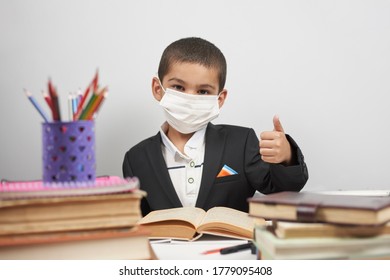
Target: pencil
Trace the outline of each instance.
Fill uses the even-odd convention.
[[[107,95],[107,87],[106,87],[102,89],[97,96],[96,100],[93,103],[91,107],[86,114],[84,118],[87,120],[91,120],[94,116],[94,115],[99,107],[100,107],[100,105]]]
[[[86,89],[83,95],[82,96],[80,101],[78,105],[77,111],[75,115],[75,119],[77,120],[80,119],[80,115],[81,115],[83,111],[83,107],[86,100],[92,88],[92,92],[95,91],[96,91],[98,82],[98,72],[97,70],[94,78]]]
[[[42,117],[43,118],[45,122],[49,122],[48,118],[45,113],[35,99],[32,95],[28,90],[24,89],[24,91],[26,95],[30,101]]]
[[[96,91],[98,88],[98,70],[97,68],[95,76],[92,82],[93,90],[94,91]]]
[[[102,104],[106,98],[108,94],[108,91],[104,91],[101,95],[102,95],[101,98],[100,98],[95,102],[96,104],[95,109],[94,107],[92,111],[91,109],[91,114],[87,116],[87,120],[92,120],[90,119],[95,118],[102,105]]]
[[[77,105],[78,101],[78,96],[75,94],[73,94],[72,97],[72,116],[73,120],[76,120],[75,117],[77,109],[78,103]]]
[[[97,100],[98,96],[98,93],[96,92],[95,91],[89,100],[87,104],[83,110],[80,116],[79,117],[80,120],[85,120],[88,113],[93,105],[93,103]]]
[[[73,119],[73,97],[71,93],[69,93],[68,98],[68,113],[69,121],[72,121]]]
[[[51,98],[52,102],[53,112],[53,120],[57,121],[61,121],[61,116],[60,112],[59,105],[58,95],[53,85],[52,84],[50,79],[49,78],[48,86],[49,94]]]
[[[48,92],[42,91],[42,94],[51,111],[53,110],[53,107],[52,102],[50,96],[46,93]]]

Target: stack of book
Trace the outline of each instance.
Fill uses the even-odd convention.
[[[255,217],[261,217],[271,221],[273,225],[257,226],[254,231],[254,242],[259,252],[258,259],[375,259],[390,259],[390,196],[381,197],[348,195],[336,195],[302,192],[304,193],[282,192],[274,194],[249,199],[249,215]]]
[[[2,181],[0,188],[0,259],[148,259],[153,258],[148,240],[149,232],[136,224],[141,218],[140,201],[146,194],[139,189],[139,182],[137,178],[123,179],[115,176],[97,177],[95,185],[45,185],[41,181],[23,182],[12,182]]]

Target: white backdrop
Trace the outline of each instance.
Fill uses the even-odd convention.
[[[23,94],[22,88],[28,88],[44,106],[40,91],[46,89],[47,79],[51,77],[61,96],[62,111],[65,116],[68,93],[88,84],[98,67],[101,85],[109,85],[110,94],[96,121],[97,175],[122,175],[121,167],[124,154],[129,148],[145,138],[155,134],[163,120],[161,110],[151,94],[151,78],[155,74],[162,51],[171,42],[183,37],[195,36],[204,38],[216,44],[224,53],[228,62],[228,98],[216,123],[226,123],[252,127],[258,132],[272,129],[272,116],[278,113],[286,131],[297,141],[305,154],[310,177],[305,190],[368,189],[390,189],[390,132],[388,126],[390,115],[390,1],[369,0],[279,1],[260,0],[215,1],[147,0],[133,1],[37,0],[33,1],[11,0],[0,0],[0,177],[14,180],[23,179],[39,179],[41,175],[41,118]]]

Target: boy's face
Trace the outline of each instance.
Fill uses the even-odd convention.
[[[219,88],[218,71],[215,69],[206,67],[202,65],[194,63],[188,63],[176,63],[170,66],[169,72],[163,77],[161,82],[163,87],[172,89],[189,94],[197,94],[201,95],[205,94],[210,95],[220,95],[218,99],[220,109],[221,108],[227,95],[227,90],[224,88],[221,92]],[[154,77],[152,83],[152,89],[155,100],[160,101],[164,94],[164,92],[160,85],[158,78]]]

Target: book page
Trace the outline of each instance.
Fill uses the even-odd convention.
[[[208,211],[199,229],[201,231],[209,231],[209,228],[216,233],[221,232],[235,232],[236,234],[243,235],[251,236],[255,225],[255,220],[247,214],[248,213],[225,207],[215,207],[208,210]]]
[[[160,210],[153,211],[148,214],[139,221],[139,224],[146,224],[164,221],[174,220],[178,220],[185,221],[191,224],[196,228],[197,228],[204,218],[205,212],[203,209],[192,207],[181,207],[179,208],[175,208]]]

